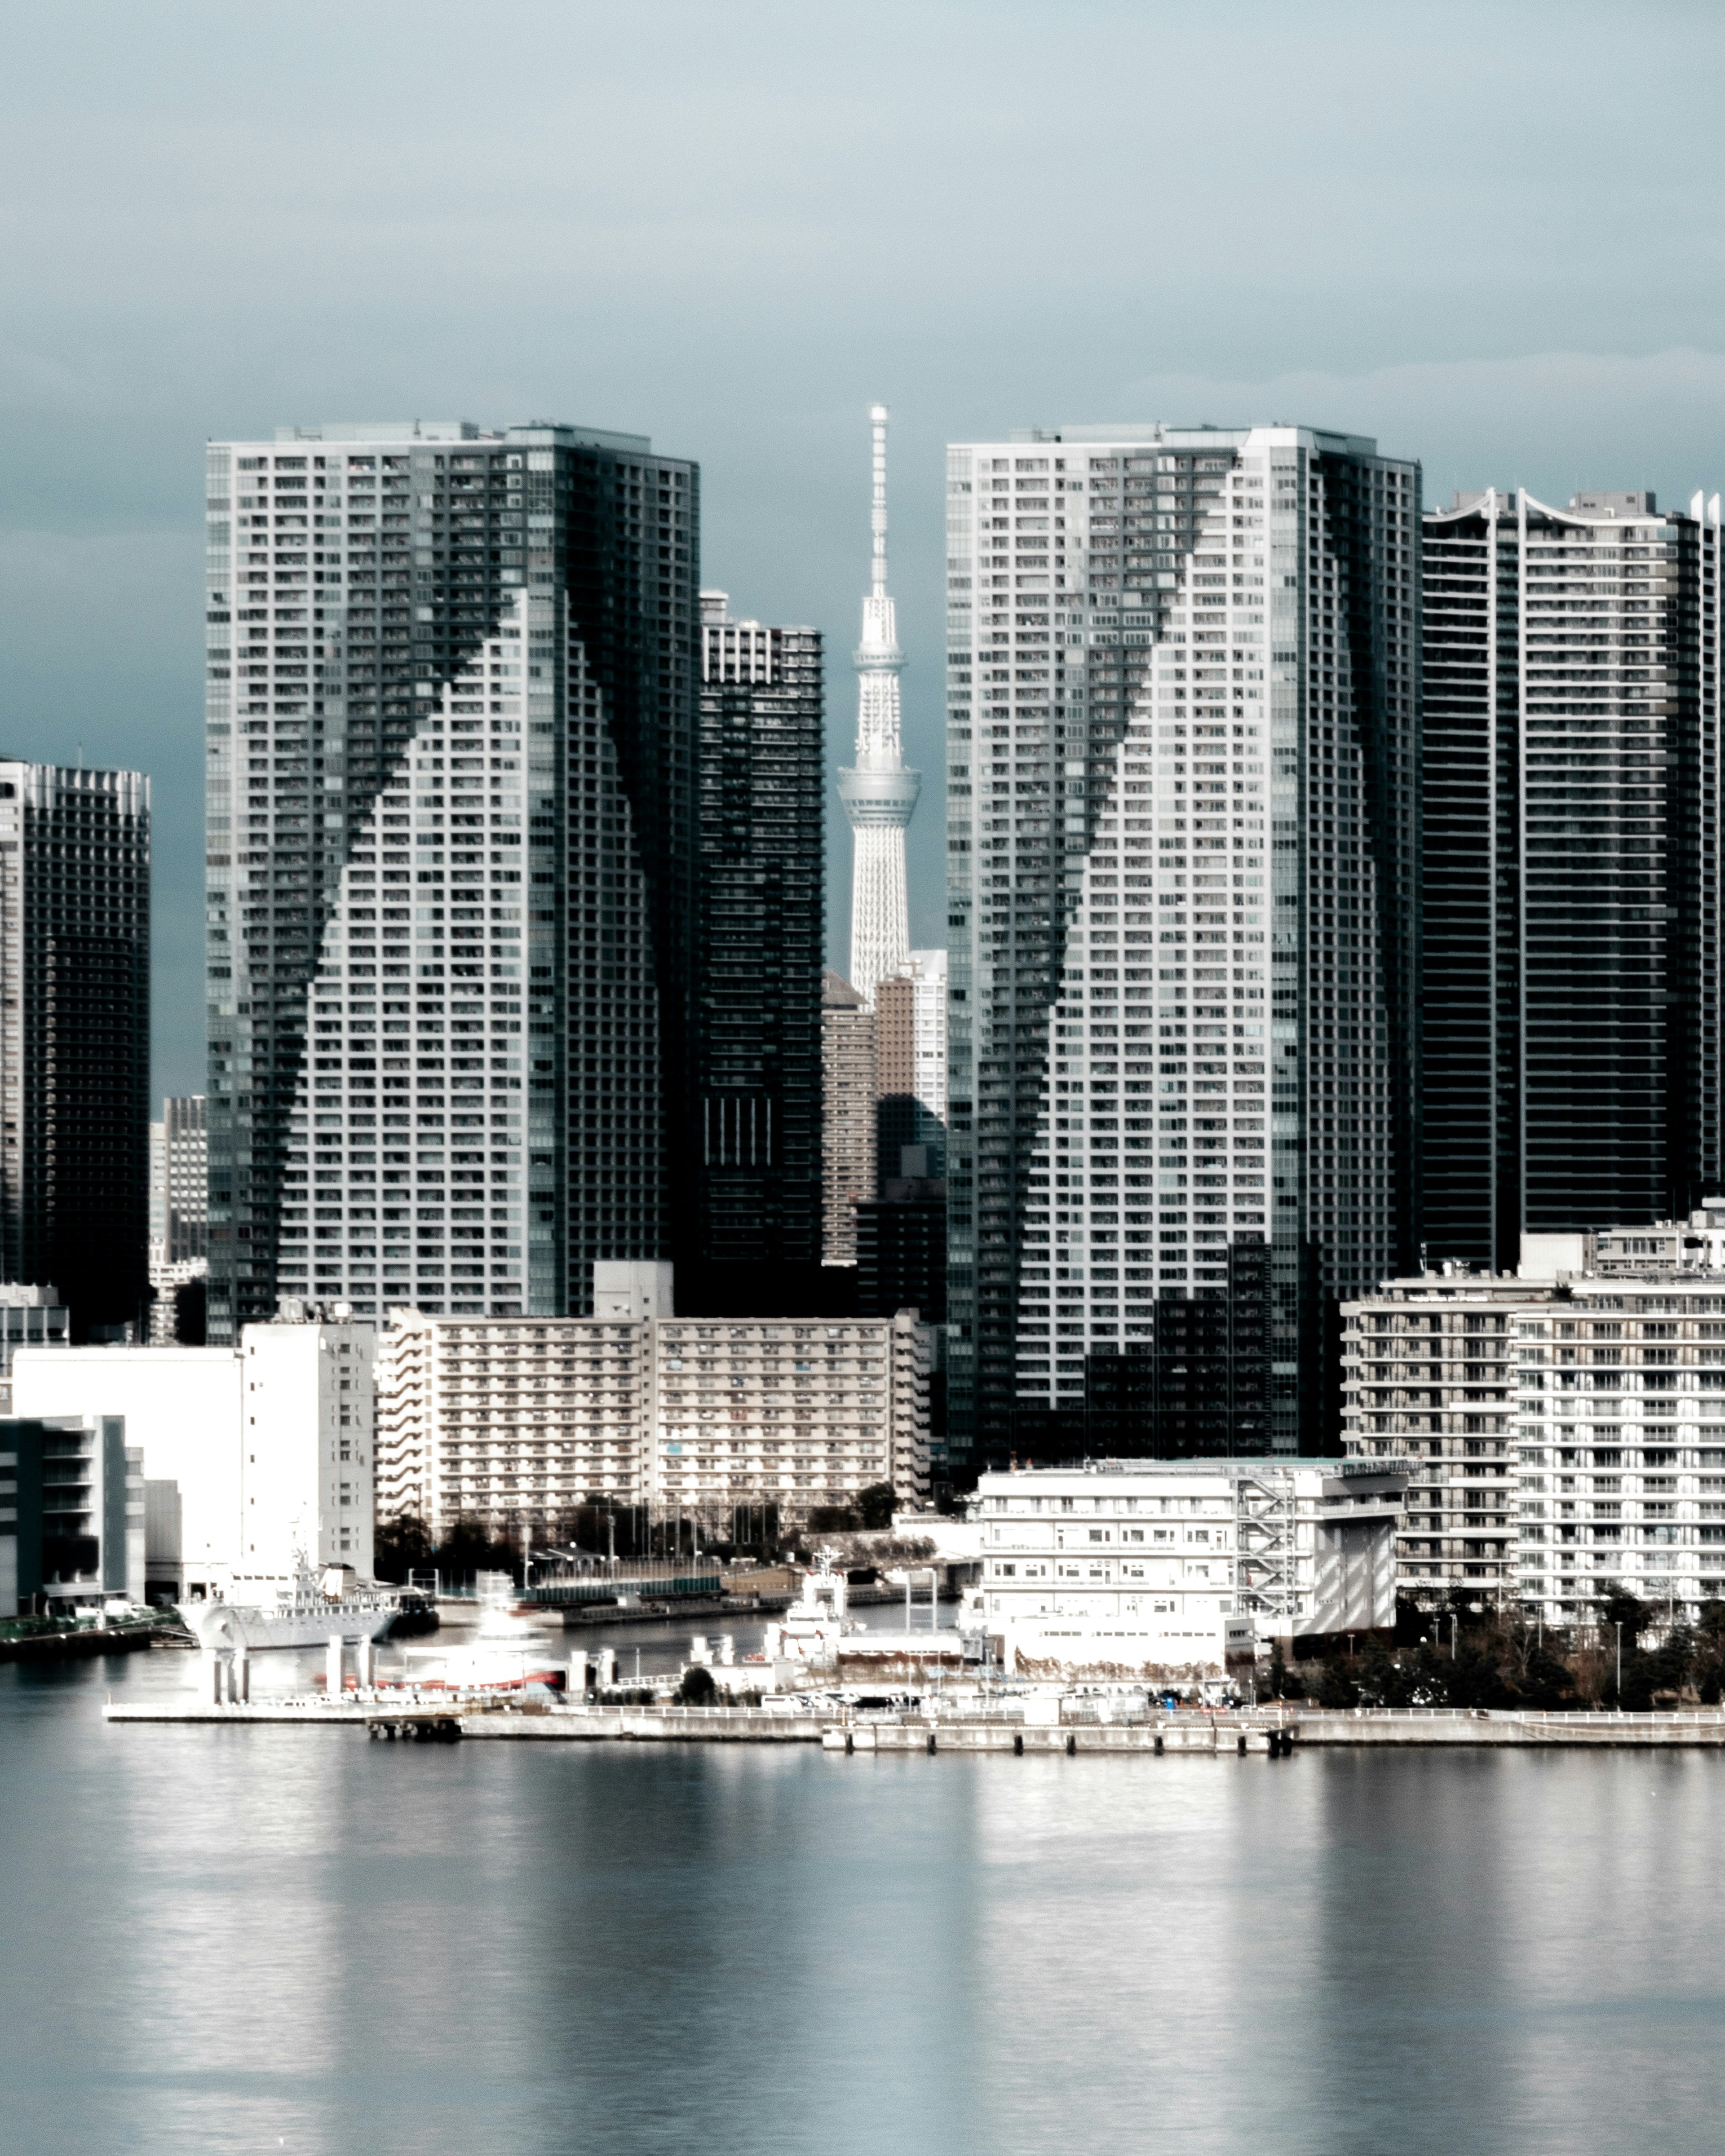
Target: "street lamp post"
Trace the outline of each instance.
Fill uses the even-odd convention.
[[[1622,1620],[1615,1620],[1615,1628],[1616,1634],[1616,1702],[1619,1712],[1622,1712],[1621,1692],[1621,1644]]]

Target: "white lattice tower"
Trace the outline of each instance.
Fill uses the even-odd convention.
[[[850,980],[871,1008],[877,983],[901,971],[908,958],[908,916],[904,836],[920,793],[920,773],[904,767],[901,742],[899,674],[905,662],[896,644],[895,607],[887,592],[886,462],[887,407],[875,404],[870,413],[873,432],[872,553],[870,589],[863,603],[862,639],[855,654],[860,685],[856,763],[839,773],[839,790],[854,834],[853,898]]]

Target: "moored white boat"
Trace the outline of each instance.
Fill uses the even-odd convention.
[[[418,1666],[411,1681],[422,1686],[461,1690],[501,1690],[535,1684],[562,1687],[567,1671],[557,1645],[533,1620],[516,1614],[511,1607],[514,1584],[507,1574],[481,1574],[477,1584],[480,1622],[467,1640],[405,1650],[408,1668]]]
[[[393,1589],[357,1584],[345,1568],[334,1568],[321,1575],[303,1564],[291,1578],[280,1581],[275,1599],[244,1603],[218,1597],[177,1604],[177,1614],[203,1649],[212,1651],[242,1648],[247,1651],[324,1646],[333,1634],[349,1640],[379,1638],[401,1611],[400,1594]]]

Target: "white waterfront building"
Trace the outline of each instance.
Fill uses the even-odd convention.
[[[19,1348],[13,1359],[13,1413],[28,1417],[124,1417],[127,1443],[142,1450],[149,1538],[145,1563],[151,1595],[174,1600],[219,1594],[257,1599],[265,1585],[290,1578],[300,1553],[314,1567],[343,1563],[368,1578],[372,1569],[375,1327],[367,1322],[307,1321],[247,1326],[234,1347]]]
[[[932,1328],[906,1311],[890,1319],[675,1318],[668,1266],[619,1264],[595,1267],[594,1317],[518,1321],[434,1318],[408,1309],[394,1312],[383,1345],[379,1407],[380,1514],[413,1513],[439,1535],[462,1517],[542,1532],[588,1499],[701,1517],[722,1533],[735,1507],[773,1505],[788,1526],[817,1507],[845,1505],[870,1485],[891,1482],[902,1504],[927,1498]]]
[[[1250,1656],[1257,1643],[1389,1629],[1394,1623],[1395,1532],[1404,1478],[1394,1464],[1363,1460],[1126,1460],[983,1474],[976,1497],[983,1532],[983,1577],[969,1599],[968,1617],[999,1641],[1006,1667],[1027,1675],[1156,1680],[1219,1676],[1227,1656]]]
[[[1399,1574],[1404,1593],[1430,1604],[1458,1591],[1560,1625],[1594,1622],[1602,1595],[1619,1584],[1686,1622],[1706,1600],[1725,1598],[1725,1202],[1711,1199],[1686,1221],[1523,1239],[1523,1270],[1513,1276],[1461,1269],[1390,1281],[1344,1308],[1344,1440],[1351,1455],[1401,1465],[1409,1479],[1399,1535]]]

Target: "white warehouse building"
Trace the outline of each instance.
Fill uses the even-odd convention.
[[[245,1327],[237,1347],[18,1348],[13,1360],[14,1413],[33,1417],[123,1415],[128,1444],[141,1448],[145,1482],[147,1589],[152,1599],[177,1600],[238,1591],[255,1600],[266,1584],[290,1579],[301,1555],[310,1565],[349,1564],[363,1578],[372,1573],[374,1327],[364,1322],[286,1322]]]

